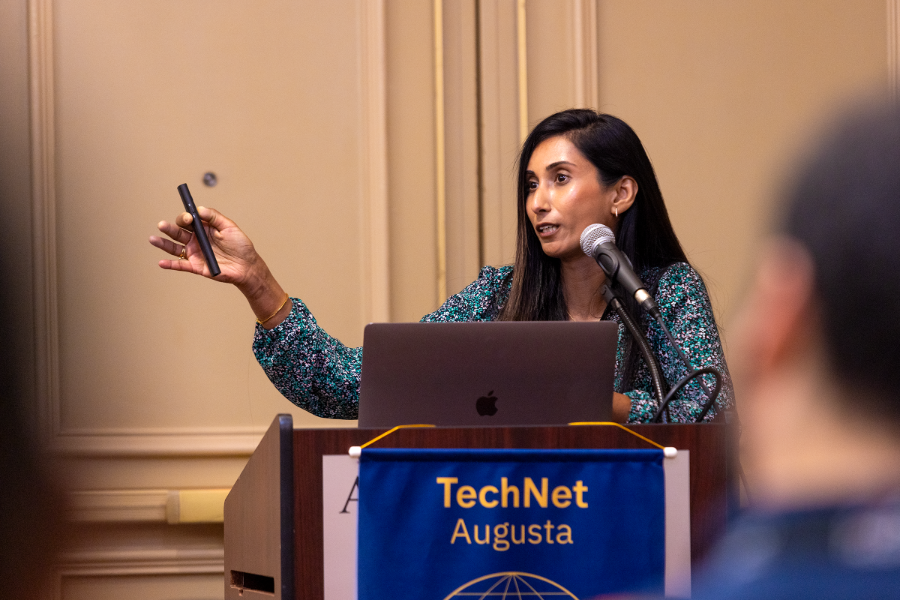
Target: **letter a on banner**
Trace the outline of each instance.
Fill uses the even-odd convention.
[[[635,592],[663,595],[665,562],[665,489],[662,450],[428,450],[364,449],[360,459],[359,494],[358,599],[377,600],[390,597],[441,598],[497,597],[504,592],[509,596],[578,598],[584,599],[603,594]]]

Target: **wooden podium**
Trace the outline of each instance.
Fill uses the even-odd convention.
[[[323,455],[345,455],[351,446],[360,446],[385,431],[380,429],[293,429],[290,415],[278,415],[232,489],[225,502],[225,599],[266,598],[320,600],[324,597],[323,536]],[[727,426],[718,424],[674,425],[633,425],[628,428],[662,445],[690,451],[691,556],[694,568],[724,528],[729,512],[737,506],[737,480]],[[498,448],[565,449],[606,448],[639,449],[648,447],[645,442],[613,426],[561,426],[557,427],[438,428],[402,429],[377,442],[376,447],[413,448]]]

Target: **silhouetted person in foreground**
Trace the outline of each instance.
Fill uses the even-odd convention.
[[[37,452],[20,415],[17,405],[5,398],[0,398],[0,598],[35,600],[46,597],[52,589],[53,564],[63,543],[69,539],[69,527],[64,523],[62,491],[50,474],[48,465]]]
[[[835,599],[840,598],[900,598],[900,110],[895,106],[859,110],[842,120],[790,181],[777,237],[764,249],[733,340],[732,365],[742,423],[741,453],[752,496],[751,510],[733,526],[702,579],[694,583],[695,598]]]

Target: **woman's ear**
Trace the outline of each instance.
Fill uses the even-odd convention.
[[[613,186],[614,194],[612,203],[610,209],[616,217],[625,212],[632,206],[636,198],[638,191],[638,183],[631,177],[626,175],[619,179]]]

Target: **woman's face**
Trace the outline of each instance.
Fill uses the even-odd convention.
[[[616,186],[603,186],[597,169],[566,137],[558,136],[546,140],[536,147],[529,161],[526,174],[527,195],[526,211],[545,254],[563,260],[582,259],[587,258],[580,248],[580,236],[585,228],[595,222],[606,225],[615,231],[614,201],[617,195]]]

